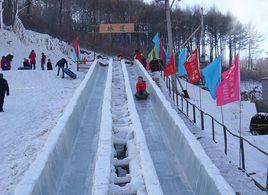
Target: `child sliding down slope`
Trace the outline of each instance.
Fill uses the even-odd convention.
[[[136,84],[136,88],[137,92],[136,91],[135,97],[138,99],[147,99],[148,95],[149,95],[146,90],[146,82],[144,81],[142,76],[140,76],[139,75],[138,80]]]

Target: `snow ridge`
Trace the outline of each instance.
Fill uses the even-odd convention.
[[[107,76],[106,85],[104,93],[102,108],[102,113],[99,138],[98,144],[98,148],[95,161],[94,179],[93,180],[92,194],[108,194],[109,188],[110,178],[110,174],[112,155],[112,130],[111,95],[112,73],[112,64],[113,60],[111,58],[109,61],[108,73]]]

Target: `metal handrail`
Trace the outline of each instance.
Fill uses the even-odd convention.
[[[267,156],[268,156],[268,152],[265,151],[253,144],[245,138],[236,134],[231,131],[223,124],[216,119],[211,115],[202,110],[194,104],[192,103],[180,94],[178,93],[179,96],[189,104],[194,107],[201,112],[203,112],[203,114],[208,116],[212,118],[213,118],[214,121],[223,127],[225,127],[227,132],[233,136],[240,139],[241,138],[245,141],[250,145],[259,151]],[[166,77],[169,79],[171,78]],[[179,78],[177,77],[176,77],[177,79]]]

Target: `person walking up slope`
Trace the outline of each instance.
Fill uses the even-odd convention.
[[[29,56],[30,61],[31,69],[35,70],[36,68],[36,55],[34,50],[32,50]]]
[[[9,95],[9,89],[8,82],[3,78],[3,74],[1,72],[0,74],[0,112],[4,112],[3,107],[5,95],[6,93],[8,97]]]
[[[63,58],[57,62],[55,67],[58,67],[58,71],[57,76],[59,76],[60,72],[61,69],[62,71],[62,78],[64,78],[64,70],[65,64],[67,69],[68,67],[68,63],[65,58]]]

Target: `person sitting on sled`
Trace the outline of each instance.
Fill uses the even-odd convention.
[[[141,99],[146,99],[148,96],[149,95],[146,90],[146,81],[144,81],[142,76],[140,76],[139,75],[138,80],[136,84],[136,91],[137,89],[136,95],[135,93],[136,98]]]

